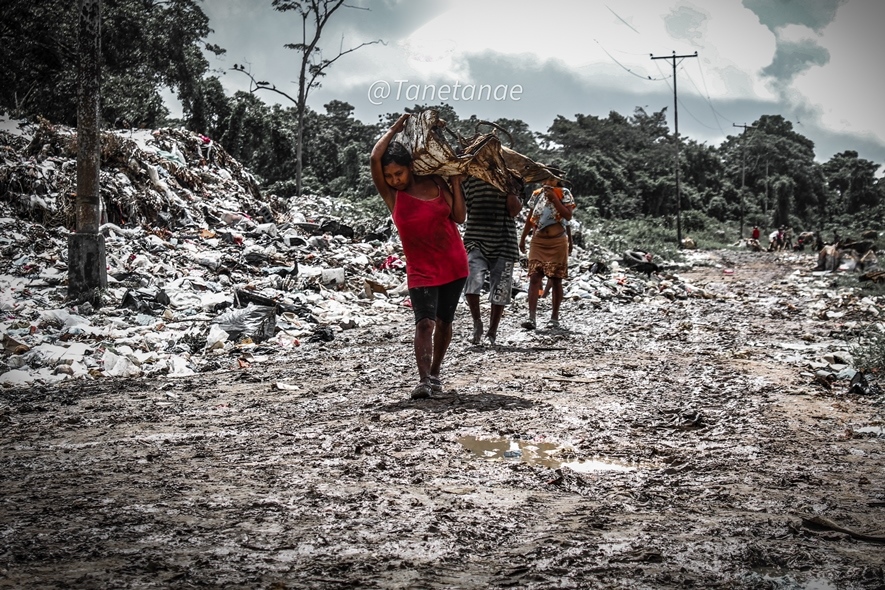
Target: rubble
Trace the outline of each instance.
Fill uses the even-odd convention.
[[[345,209],[327,198],[310,196],[295,201],[261,196],[256,179],[218,146],[210,163],[203,159],[200,136],[180,129],[110,131],[103,134],[101,184],[109,282],[101,310],[66,300],[67,238],[73,226],[73,203],[76,180],[76,132],[44,121],[36,125],[3,125],[9,130],[0,132],[0,190],[0,248],[4,253],[0,276],[0,328],[5,342],[1,382],[9,386],[66,379],[198,372],[219,366],[219,358],[235,356],[244,348],[263,341],[285,351],[310,341],[320,326],[326,335],[383,321],[390,314],[411,313],[401,305],[406,296],[404,266],[390,263],[402,256],[397,244],[374,224],[373,243],[353,242],[354,229],[333,216]],[[235,315],[261,309],[267,321],[233,327]],[[370,302],[362,288],[367,279],[383,288]],[[219,326],[226,328],[227,339],[219,338]],[[269,301],[275,313],[266,314]]]
[[[297,358],[303,348],[321,346],[346,330],[393,323],[393,319],[410,315],[402,249],[389,219],[360,220],[350,204],[326,196],[308,195],[298,199],[261,195],[257,180],[218,145],[210,162],[203,157],[201,136],[179,129],[105,131],[103,135],[101,183],[109,283],[101,309],[66,299],[67,237],[71,233],[76,176],[76,135],[73,130],[41,121],[36,126],[7,122],[0,131],[0,249],[4,253],[0,269],[0,332],[4,344],[0,380],[6,386],[108,377],[182,375],[238,366],[238,358],[260,343],[275,360]],[[723,284],[694,285],[681,272],[710,261],[707,253],[686,250],[687,263],[643,258],[640,264],[592,243],[593,230],[576,226],[576,244],[564,296],[578,308],[597,309],[612,305],[662,306],[679,300],[741,297]],[[816,299],[810,307],[817,314],[845,313],[846,308],[877,318],[880,303],[833,299],[833,291],[809,286],[796,295]],[[524,268],[518,270],[513,308],[522,314],[528,281]]]
[[[198,225],[167,224],[106,226],[113,280],[102,308],[65,301],[65,226],[37,220],[19,208],[18,190],[4,185],[2,212],[0,417],[4,430],[0,486],[5,506],[1,571],[14,587],[356,587],[494,587],[879,588],[885,565],[879,545],[885,493],[881,393],[870,375],[852,368],[851,336],[881,323],[882,296],[860,282],[854,289],[814,266],[814,254],[692,250],[645,275],[624,267],[619,255],[593,244],[594,227],[586,226],[573,256],[560,330],[519,331],[527,306],[522,292],[505,311],[496,347],[470,345],[467,306],[460,305],[440,394],[413,402],[412,313],[406,306],[404,259],[385,222],[358,223],[343,203],[326,197],[251,200],[247,190],[203,196],[185,208]],[[354,230],[354,238],[332,231],[333,221]],[[23,155],[22,169],[40,164]]]

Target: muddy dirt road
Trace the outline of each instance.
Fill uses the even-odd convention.
[[[808,361],[845,350],[851,326],[870,319],[839,312],[831,319],[809,290],[827,282],[810,275],[811,259],[792,260],[768,254],[711,254],[709,264],[680,273],[721,297],[606,303],[599,307],[566,300],[562,313],[566,330],[522,331],[526,303],[517,301],[504,317],[497,348],[470,345],[467,306],[460,306],[455,338],[443,374],[445,391],[429,400],[408,400],[414,382],[410,311],[404,307],[399,325],[342,332],[333,342],[306,344],[286,357],[253,349],[250,366],[167,381],[105,380],[0,391],[0,588],[773,588],[885,589],[885,520],[885,441],[882,396],[848,395],[845,382],[827,390],[814,380]]]

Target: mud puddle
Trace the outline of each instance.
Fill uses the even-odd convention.
[[[527,311],[520,300],[504,311],[496,349],[472,347],[469,311],[459,307],[452,345],[442,369],[447,393],[417,402],[408,398],[414,378],[413,317],[403,313],[401,323],[349,330],[332,341],[303,346],[273,363],[174,379],[176,398],[150,380],[127,379],[78,382],[0,392],[0,588],[80,589],[307,588],[545,589],[550,588],[792,590],[882,590],[885,586],[885,550],[874,538],[885,534],[885,437],[882,432],[884,399],[848,393],[847,383],[817,383],[809,363],[844,350],[833,345],[784,349],[783,340],[823,343],[849,339],[862,315],[831,318],[786,277],[803,270],[770,256],[729,252],[729,267],[742,269],[725,285],[731,297],[593,305],[565,299],[560,318],[575,329],[566,334],[526,332],[519,327]],[[721,268],[695,268],[694,281],[721,280]],[[815,515],[828,520],[829,528],[808,526]],[[539,315],[549,314],[548,302],[540,302]]]
[[[489,461],[515,461],[530,465],[555,469],[566,467],[577,473],[585,473],[609,471],[623,472],[636,470],[640,465],[604,458],[574,459],[575,449],[569,445],[547,441],[537,441],[529,439],[466,435],[458,438],[460,444],[476,456]]]

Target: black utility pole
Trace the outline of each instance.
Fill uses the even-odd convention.
[[[765,184],[766,190],[763,211],[763,213],[767,215],[769,203],[769,162],[766,158],[766,179]]]
[[[107,286],[106,258],[104,236],[99,232],[100,222],[100,199],[99,184],[100,162],[100,58],[101,0],[79,0],[78,49],[77,174],[77,187],[75,208],[76,216],[75,232],[69,235],[68,252],[68,300],[88,301],[95,307],[101,306],[101,293]]]
[[[745,179],[746,157],[746,152],[744,138],[742,135],[741,143],[742,163],[742,167],[740,205],[740,228],[739,239],[743,239],[744,233],[744,195]],[[747,129],[756,129],[753,126],[733,124],[734,127],[741,127],[745,130],[744,137]]]
[[[677,203],[677,236],[678,248],[682,248],[681,219],[681,198],[679,178],[679,146],[680,142],[679,138],[678,121],[677,91],[676,74],[676,60],[686,58],[697,57],[697,51],[692,55],[676,55],[674,50],[672,56],[657,56],[651,55],[651,60],[660,59],[665,59],[672,60],[673,78],[674,110],[675,135],[676,143],[675,168],[676,191]]]

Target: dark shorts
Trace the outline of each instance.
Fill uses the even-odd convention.
[[[455,312],[467,277],[440,286],[430,287],[409,288],[409,292],[416,323],[423,319],[428,318],[434,320],[438,319],[446,323],[453,323]]]

